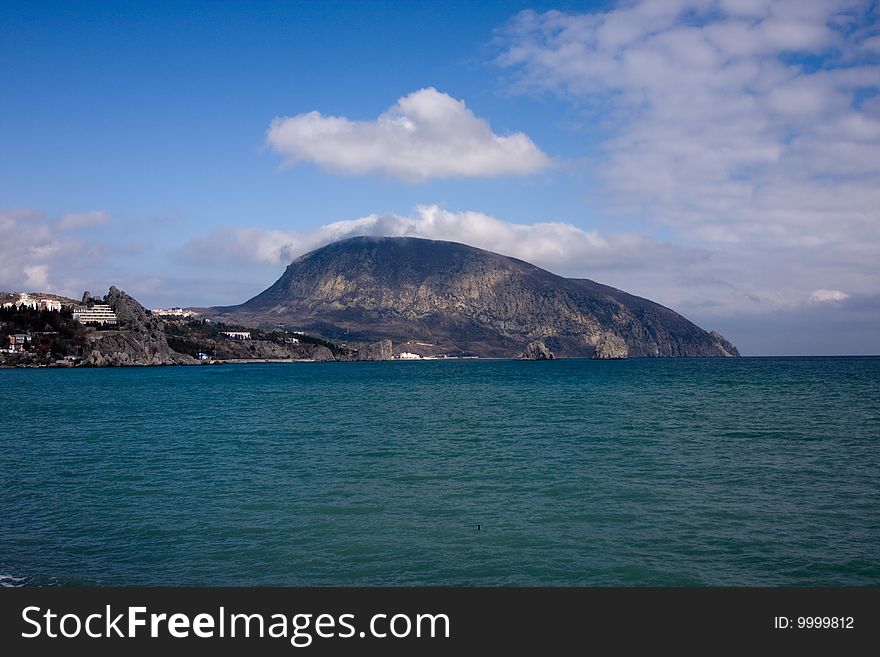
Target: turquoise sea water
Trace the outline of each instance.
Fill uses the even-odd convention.
[[[0,371],[0,580],[7,584],[229,585],[880,585],[880,358],[744,359],[520,362],[500,361],[274,364],[163,368]]]

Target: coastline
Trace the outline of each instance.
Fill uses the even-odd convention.
[[[18,364],[14,365],[0,364],[0,369],[103,369],[126,368],[155,368],[224,365],[258,364],[329,363],[420,362],[463,361],[522,361],[526,359],[512,357],[448,357],[440,358],[402,359],[396,358],[377,360],[364,360],[352,359],[328,360],[311,358],[289,359],[273,358],[217,359],[187,363],[128,364],[110,365],[73,365],[56,363],[50,364]],[[557,360],[592,360],[584,357],[563,357]]]
[[[325,363],[366,363],[389,362],[420,362],[467,361],[496,362],[501,361],[534,362],[514,357],[471,357],[465,358],[450,357],[446,358],[363,360],[280,359],[221,359],[191,363],[109,365],[97,366],[90,365],[28,364],[14,365],[0,364],[0,370],[33,369],[124,369],[184,367],[222,365],[272,364]],[[743,360],[786,360],[870,359],[880,358],[880,354],[826,354],[822,355],[748,355],[738,357]],[[703,361],[730,360],[723,357],[694,356],[690,357],[649,357],[618,359],[596,359],[585,357],[569,357],[564,356],[553,359],[557,361],[607,361],[611,360],[636,362],[655,361]]]

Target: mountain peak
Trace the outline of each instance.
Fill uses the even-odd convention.
[[[567,279],[520,260],[456,242],[409,237],[357,236],[329,244],[296,258],[273,286],[241,305],[217,309],[221,315],[264,325],[287,324],[337,339],[360,340],[392,339],[395,343],[421,346],[427,353],[513,357],[535,340],[542,340],[557,356],[589,356],[607,358],[654,356],[737,356],[735,347],[721,337],[706,332],[666,307],[592,281]]]

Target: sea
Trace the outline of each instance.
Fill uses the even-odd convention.
[[[783,358],[512,361],[470,360],[359,363],[290,363],[103,369],[0,369],[0,581],[1,585],[558,586],[880,586],[880,357],[848,358]]]

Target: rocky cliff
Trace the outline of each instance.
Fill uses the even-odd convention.
[[[297,258],[272,287],[241,305],[212,309],[219,319],[250,325],[272,326],[281,322],[337,340],[362,341],[390,339],[397,343],[416,342],[432,353],[508,357],[522,353],[529,343],[540,340],[558,356],[607,358],[679,356],[737,356],[736,348],[718,334],[708,333],[664,306],[591,281],[566,279],[517,259],[456,243],[409,238],[358,238],[337,242]]]
[[[195,360],[190,356],[176,352],[169,347],[163,327],[160,321],[148,313],[135,299],[115,287],[111,287],[105,301],[116,314],[118,322],[118,330],[97,332],[87,346],[83,365],[91,366],[178,365],[196,364]],[[87,292],[83,301],[94,301]]]
[[[200,341],[198,351],[210,354],[211,358],[217,360],[312,360],[319,361],[336,360],[334,355],[326,346],[307,344],[286,344],[265,340],[256,339],[240,340],[227,338]]]
[[[357,360],[374,361],[390,360],[394,358],[393,345],[392,340],[381,340],[375,343],[367,345],[359,350]]]
[[[534,341],[529,344],[521,354],[517,356],[517,360],[555,360],[555,355],[546,346],[542,341]]]

